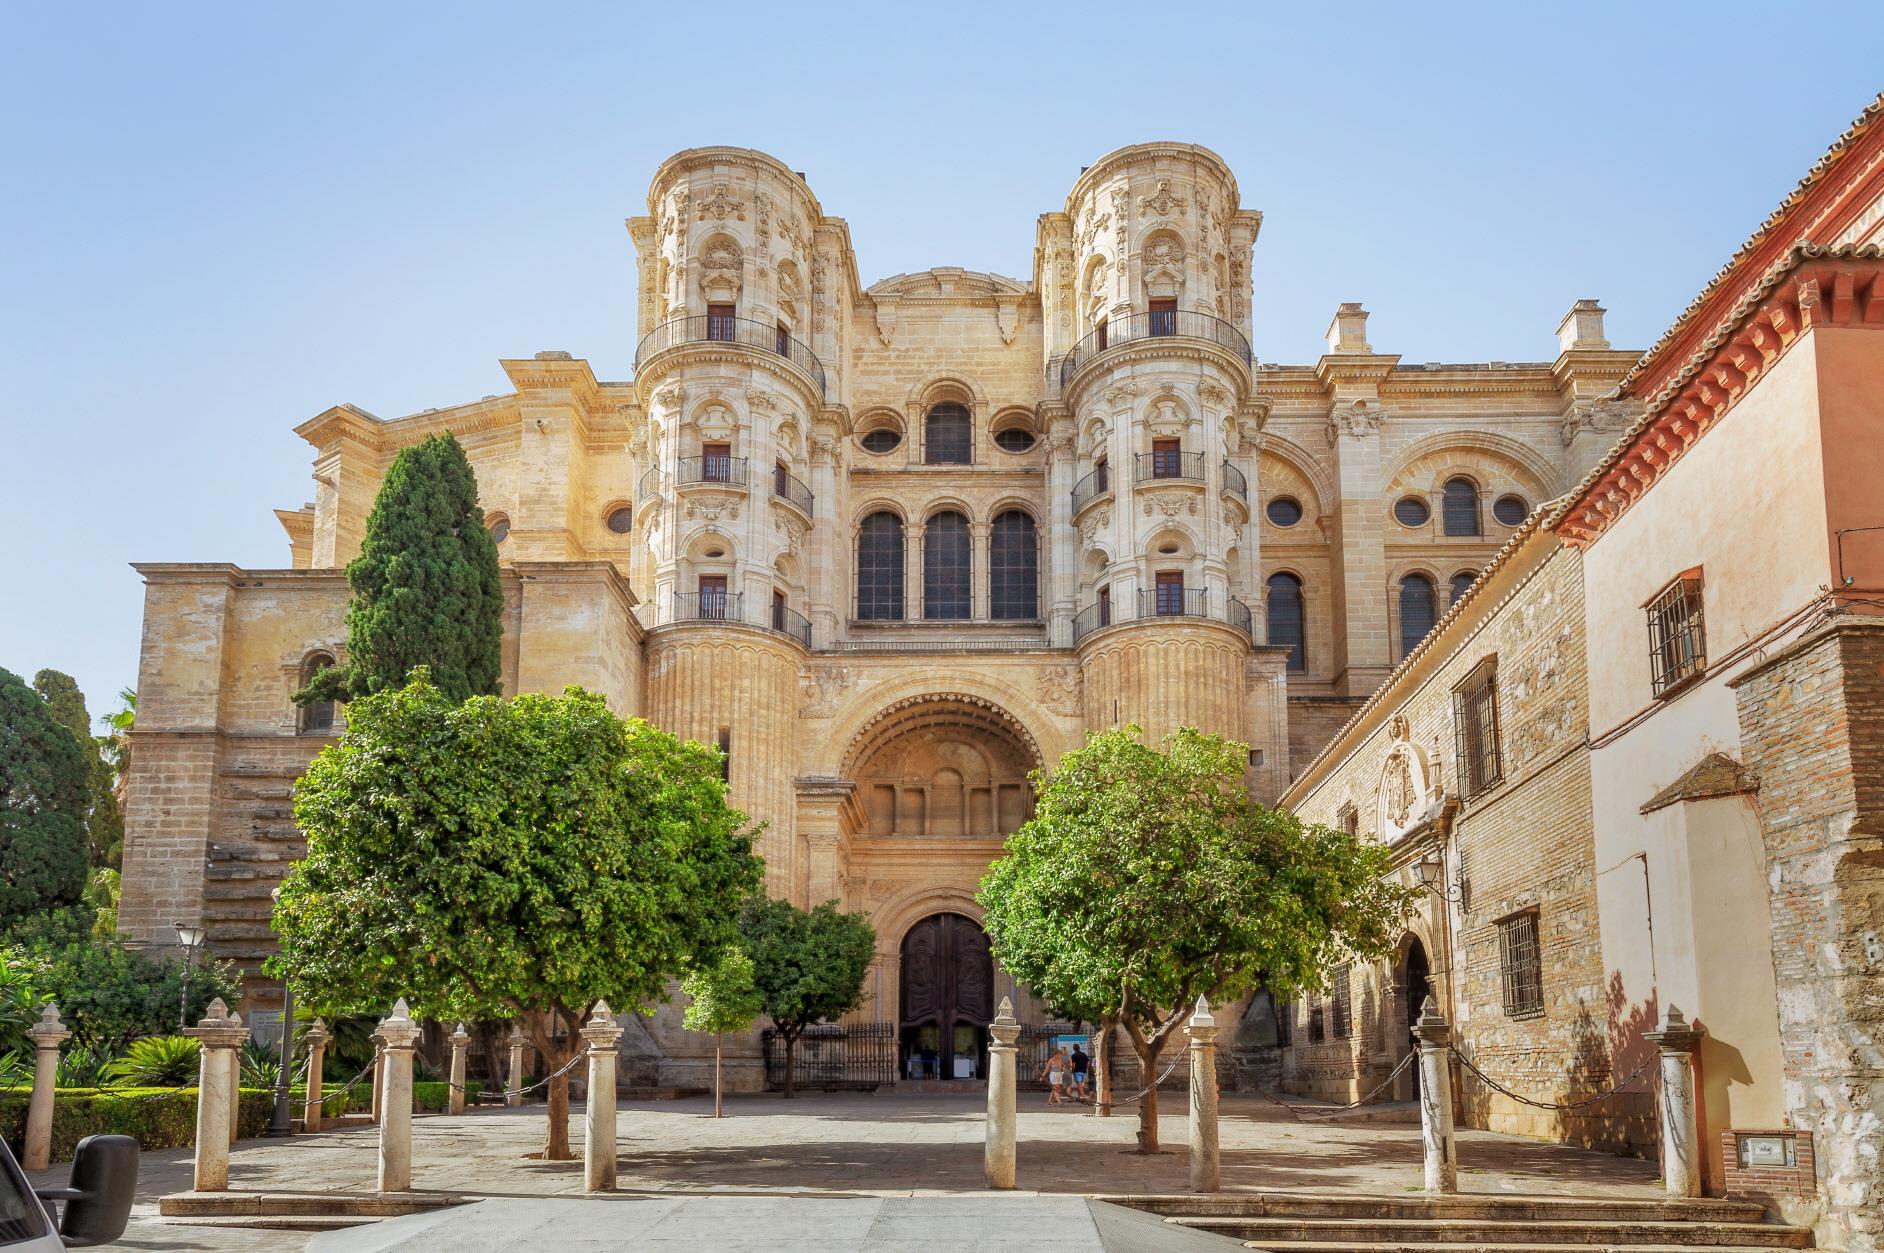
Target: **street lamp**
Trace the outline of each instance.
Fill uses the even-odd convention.
[[[179,1033],[188,1028],[187,1011],[190,979],[196,954],[204,942],[205,937],[203,927],[178,922],[174,926],[180,943],[184,949],[186,961],[182,982],[179,1011]]]
[[[1467,887],[1462,873],[1458,875],[1454,884],[1448,885],[1444,882],[1445,861],[1441,852],[1436,848],[1429,850],[1413,865],[1421,886],[1426,890],[1451,903],[1463,905]]]
[[[290,1107],[290,1088],[293,1051],[292,1034],[294,1026],[294,1001],[291,987],[284,972],[283,979],[283,999],[282,1032],[279,1055],[279,1066],[273,1111],[265,1135],[271,1137],[292,1136],[292,1117]],[[278,907],[281,888],[277,887],[271,891],[271,898]]]

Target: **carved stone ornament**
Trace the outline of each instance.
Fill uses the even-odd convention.
[[[898,306],[893,302],[885,300],[873,300],[875,328],[880,342],[884,347],[892,346],[897,322]]]
[[[1131,383],[1125,382],[1106,389],[1103,395],[1106,402],[1116,408],[1125,407],[1137,393],[1137,386]]]
[[[714,185],[712,197],[698,205],[698,219],[703,220],[709,217],[723,221],[729,218],[744,221],[746,217],[744,202],[732,194],[728,185],[724,183]]]
[[[755,413],[774,413],[782,409],[782,403],[776,394],[762,389],[751,388],[744,392],[748,407]]]
[[[734,495],[695,495],[687,499],[683,516],[689,520],[711,523],[719,521],[724,516],[730,521],[739,519],[741,511],[741,498]]]
[[[1577,401],[1561,422],[1561,436],[1563,444],[1567,446],[1582,432],[1616,433],[1626,429],[1633,423],[1637,415],[1629,405],[1613,399]]]
[[[1151,195],[1140,197],[1139,204],[1144,215],[1169,216],[1174,210],[1180,213],[1187,207],[1187,200],[1171,191],[1169,180],[1160,179]]]
[[[1018,331],[1019,297],[997,297],[996,304],[997,327],[1005,345],[1011,345]]]
[[[1358,437],[1367,437],[1379,432],[1384,416],[1382,410],[1362,399],[1357,399],[1351,405],[1335,409],[1331,412],[1328,431],[1331,443],[1343,434]]]
[[[686,390],[682,385],[674,384],[662,388],[654,393],[652,398],[656,406],[669,411],[679,410],[684,404],[686,396]]]
[[[1091,547],[1096,536],[1111,525],[1111,505],[1106,505],[1093,512],[1079,526],[1082,550]]]
[[[1148,429],[1154,434],[1160,436],[1179,436],[1190,424],[1189,418],[1179,409],[1177,403],[1169,398],[1164,398],[1154,403],[1151,413],[1146,422]]]
[[[842,465],[841,441],[828,432],[820,431],[811,435],[810,444],[811,454],[814,464]]]
[[[732,412],[726,405],[715,403],[709,405],[698,414],[694,424],[704,433],[724,434],[733,431],[737,424]]]
[[[1396,714],[1389,722],[1389,733],[1391,740],[1405,742],[1410,739],[1410,726],[1409,721],[1404,714]]]
[[[1214,407],[1220,407],[1225,406],[1232,396],[1228,389],[1213,381],[1205,381],[1198,388],[1199,399],[1206,405]]]
[[[780,509],[775,516],[775,529],[779,535],[785,551],[794,558],[800,555],[806,531],[805,527]]]
[[[850,672],[846,666],[821,666],[811,668],[801,677],[801,690],[807,701],[798,712],[798,716],[809,718],[830,718],[836,714],[842,694],[850,687]]]
[[[740,269],[742,262],[742,256],[737,246],[725,239],[716,239],[709,244],[702,256],[702,266],[709,271],[734,271]]]
[[[1039,702],[1050,711],[1066,716],[1078,716],[1082,711],[1080,671],[1077,666],[1061,666],[1041,671],[1038,681]]]
[[[1383,766],[1377,795],[1379,828],[1384,840],[1391,843],[1426,822],[1435,811],[1441,799],[1422,751],[1399,734],[1408,730],[1401,718],[1394,728],[1395,738]]]
[[[1184,252],[1181,244],[1174,237],[1162,236],[1148,243],[1144,251],[1143,261],[1147,271],[1166,270],[1181,271],[1184,263]]]
[[[1183,514],[1194,516],[1199,512],[1198,496],[1191,492],[1180,492],[1166,489],[1148,494],[1141,490],[1141,495],[1145,496],[1142,512],[1145,517],[1160,515],[1167,518],[1175,518]]]

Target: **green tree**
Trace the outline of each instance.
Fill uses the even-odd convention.
[[[350,596],[347,664],[324,671],[294,696],[297,701],[350,700],[405,685],[415,667],[428,666],[432,684],[451,701],[500,692],[502,594],[496,546],[485,527],[473,469],[456,439],[446,432],[399,451],[389,468],[368,518],[360,555],[347,567]]]
[[[785,1046],[785,1098],[794,1096],[794,1067],[797,1044],[806,1026],[838,1018],[864,1002],[864,982],[875,948],[875,932],[863,914],[840,912],[833,900],[806,912],[783,900],[755,900],[749,905],[741,925],[743,948],[753,962],[755,983],[765,1015],[771,1018]]]
[[[681,992],[690,999],[683,1015],[683,1028],[715,1035],[714,1117],[723,1117],[721,1037],[727,1032],[747,1032],[764,1009],[755,984],[753,961],[737,948],[729,948],[723,952],[717,962],[691,971],[681,983]]]
[[[114,773],[113,794],[121,815],[126,805],[128,773],[130,761],[130,733],[135,723],[137,694],[133,689],[126,688],[119,691],[120,707],[104,719],[110,730],[98,740],[101,754]]]
[[[92,721],[82,692],[73,677],[53,669],[42,669],[34,676],[33,685],[57,721],[74,735],[80,746],[87,768],[85,828],[91,866],[118,867],[123,837],[123,824],[116,788],[116,773],[101,751],[105,741],[92,735]]]
[[[1137,726],[1090,734],[1086,746],[1065,755],[1051,775],[1036,771],[1037,813],[1007,841],[1007,854],[985,874],[979,895],[996,955],[1008,971],[1051,1003],[1118,1018],[1150,1087],[1140,1104],[1139,1150],[1158,1152],[1156,1067],[1198,997],[1217,1003],[1235,1000],[1263,982],[1276,989],[1322,986],[1325,971],[1347,956],[1367,960],[1387,954],[1410,902],[1412,891],[1390,882],[1388,850],[1370,840],[1310,824],[1252,800],[1244,782],[1247,746],[1182,727],[1159,749],[1146,745]]]
[[[50,706],[18,676],[0,668],[0,928],[22,917],[78,900],[86,884],[87,769],[84,754],[77,739],[55,717]]]
[[[737,937],[738,910],[762,879],[744,816],[727,805],[718,752],[610,712],[601,697],[571,687],[563,694],[450,701],[421,671],[408,686],[364,697],[352,706],[344,734],[316,758],[296,786],[294,814],[308,847],[283,884],[273,920],[282,946],[270,969],[292,980],[315,1014],[379,1013],[403,994],[417,1013],[441,1019],[518,1018],[553,1072],[575,1058],[582,1021],[603,998],[616,1010],[649,1012],[684,969],[710,963]],[[567,1077],[551,1084],[546,1157],[569,1159]]]

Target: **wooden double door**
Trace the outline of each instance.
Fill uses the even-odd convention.
[[[902,1076],[907,1079],[985,1079],[987,1026],[994,1014],[994,978],[991,951],[985,931],[971,919],[960,914],[938,914],[922,920],[906,935],[901,950],[899,1021],[901,1026]]]

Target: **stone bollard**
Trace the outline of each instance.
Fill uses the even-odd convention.
[[[1190,1152],[1190,1184],[1193,1192],[1216,1192],[1221,1190],[1221,1172],[1218,1115],[1218,1082],[1216,1070],[1216,1037],[1219,1028],[1204,997],[1200,996],[1186,1027],[1189,1036],[1190,1098],[1189,1114]]]
[[[519,1026],[514,1026],[508,1038],[509,1051],[507,1088],[505,1095],[505,1106],[514,1107],[522,1105],[522,1090],[524,1086],[524,1058],[525,1038]]]
[[[1673,1197],[1694,1197],[1702,1194],[1702,1170],[1694,1079],[1694,1057],[1706,1032],[1702,1028],[1691,1026],[1677,1006],[1668,1006],[1658,1030],[1645,1033],[1643,1038],[1659,1047],[1661,1160],[1666,1190]]]
[[[196,1192],[227,1191],[229,1176],[229,1145],[237,1111],[230,1099],[229,1070],[239,1071],[239,1051],[248,1033],[238,1017],[229,1015],[225,1003],[218,997],[207,1007],[206,1015],[195,1028],[187,1028],[183,1033],[200,1041],[200,1056],[193,1184]]]
[[[1010,998],[1004,997],[994,1020],[990,1023],[989,1068],[984,1154],[984,1173],[987,1186],[993,1189],[1011,1190],[1016,1187],[1017,1159],[1017,1041],[1021,1026],[1014,1017]]]
[[[1453,1193],[1457,1191],[1457,1166],[1448,1057],[1450,1027],[1430,995],[1423,1002],[1421,1015],[1412,1031],[1419,1041],[1421,1125],[1424,1155],[1424,1187],[1427,1192]]]
[[[419,1033],[419,1025],[412,1020],[405,998],[400,998],[393,1007],[392,1014],[378,1025],[384,1046],[380,1055],[381,1095],[378,1178],[377,1189],[380,1193],[409,1192],[412,1184],[412,1121],[414,1044]]]
[[[322,1099],[324,1054],[326,1046],[331,1037],[322,1019],[316,1018],[304,1035],[309,1051],[307,1078],[305,1083],[304,1128],[307,1132],[320,1131],[323,1121],[321,1105]]]
[[[623,1033],[605,1001],[598,1000],[591,1017],[579,1032],[588,1045],[589,1059],[585,1125],[585,1191],[606,1192],[614,1189],[617,1179],[617,1119],[616,1078],[617,1044]]]
[[[50,1165],[51,1140],[59,1048],[72,1034],[62,1026],[57,1006],[49,1002],[43,1009],[39,1021],[26,1032],[34,1043],[36,1060],[26,1125],[22,1164],[27,1171],[44,1170]]]
[[[242,1037],[227,1064],[226,1074],[230,1115],[229,1120],[229,1141],[232,1146],[239,1138],[240,1126],[240,1096],[242,1077],[243,1052],[241,1047],[249,1038],[249,1031],[244,1027]],[[243,1026],[239,1013],[229,1015],[233,1024]]]
[[[448,1113],[461,1114],[465,1113],[466,1057],[469,1037],[461,1021],[450,1038],[451,1050],[449,1076]]]

